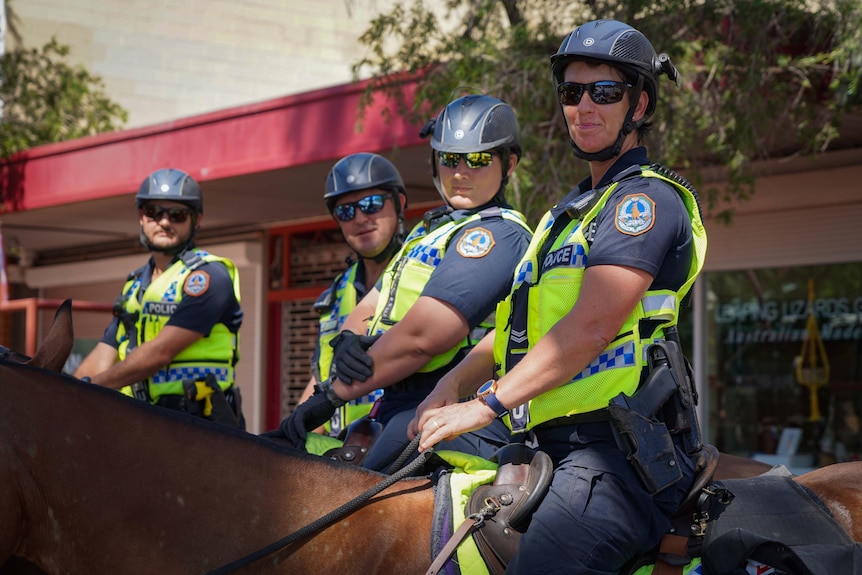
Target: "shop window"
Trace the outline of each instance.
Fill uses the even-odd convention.
[[[838,461],[859,459],[862,454],[862,437],[859,420],[862,409],[862,262],[836,265],[715,272],[707,274],[707,346],[709,409],[707,417],[710,441],[725,452],[746,456],[781,453],[783,448],[794,452],[790,463],[803,467],[814,467]],[[811,359],[812,347],[820,357]]]

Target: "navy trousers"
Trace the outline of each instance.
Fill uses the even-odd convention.
[[[534,430],[539,448],[548,453],[554,462],[555,468],[550,491],[541,503],[520,543],[519,554],[508,564],[507,575],[520,574],[615,575],[629,559],[656,546],[670,526],[669,516],[675,513],[693,483],[695,470],[693,461],[677,446],[678,461],[683,471],[683,479],[655,495],[651,495],[646,491],[631,464],[616,444],[609,423],[599,422]]]

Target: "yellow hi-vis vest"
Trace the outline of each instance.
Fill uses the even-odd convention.
[[[387,331],[402,319],[417,301],[431,276],[446,254],[449,243],[462,228],[472,222],[495,217],[500,217],[513,222],[531,232],[524,216],[516,211],[499,207],[490,207],[455,221],[449,221],[433,229],[427,229],[424,221],[417,224],[408,236],[398,255],[392,260],[382,275],[382,285],[375,314],[369,324],[367,334],[379,334]],[[417,371],[423,373],[430,372],[448,365],[461,352],[465,352],[477,344],[493,327],[491,315],[474,329],[461,341],[447,351],[433,358]]]
[[[146,266],[138,269],[129,276],[121,295],[123,312],[136,317],[134,333],[128,333],[126,325],[120,320],[117,335],[119,360],[124,360],[128,354],[145,342],[153,340],[167,323],[183,296],[183,286],[188,275],[204,263],[219,262],[225,265],[232,280],[235,297],[240,302],[239,275],[236,266],[231,260],[212,255],[202,250],[188,250],[141,293],[141,276]],[[230,331],[226,325],[220,323],[215,325],[209,335],[201,338],[177,355],[171,362],[145,381],[151,402],[155,403],[162,395],[183,395],[183,380],[202,381],[208,373],[212,373],[223,391],[235,384],[235,366],[239,358],[239,335]],[[127,395],[133,395],[129,385],[120,390]]]
[[[522,432],[555,418],[587,413],[607,407],[610,400],[621,392],[631,395],[637,388],[645,361],[645,347],[664,338],[664,329],[677,323],[680,303],[693,284],[702,267],[706,252],[706,235],[695,194],[679,176],[656,166],[643,166],[640,172],[641,176],[658,178],[674,186],[681,196],[691,219],[694,249],[687,279],[679,290],[649,290],[626,320],[617,336],[606,349],[583,370],[568,381],[511,410],[504,419],[514,432]],[[599,199],[580,220],[572,220],[554,237],[548,237],[554,221],[550,212],[546,213],[524,257],[516,269],[512,292],[497,308],[494,354],[501,375],[513,366],[576,304],[590,248],[584,234],[616,188],[625,184],[625,178],[638,174],[627,171],[624,176],[598,191]],[[552,241],[548,256],[562,257],[564,264],[544,270],[536,283],[537,270],[542,270],[538,256],[545,241]],[[644,319],[655,320],[657,327],[641,335],[639,322]],[[513,325],[527,328],[513,330]]]
[[[330,377],[332,367],[333,351],[330,343],[341,330],[342,325],[352,310],[356,307],[358,296],[355,286],[357,271],[359,265],[357,261],[335,279],[332,285],[314,305],[315,309],[321,312],[319,323],[319,345],[317,362],[313,369],[315,380],[319,383]],[[369,413],[375,400],[382,395],[382,390],[377,390],[347,403],[338,409],[326,426],[332,434],[337,435],[351,423],[363,417]]]

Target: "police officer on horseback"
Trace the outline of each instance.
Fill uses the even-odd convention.
[[[300,447],[305,442],[307,430],[312,429],[344,402],[379,388],[384,390],[378,418],[385,428],[361,464],[367,468],[382,469],[407,446],[406,427],[416,408],[436,383],[492,327],[489,319],[498,301],[507,293],[514,267],[530,241],[531,233],[523,215],[510,207],[503,192],[521,156],[520,131],[514,111],[508,104],[490,96],[473,94],[454,99],[440,112],[430,130],[433,179],[446,205],[431,211],[409,233],[402,248],[383,274],[377,288],[370,291],[348,318],[334,352],[335,377],[322,381],[318,391],[279,426],[283,434]],[[448,448],[489,456],[509,440],[509,431],[500,423],[456,440]],[[366,352],[361,336],[377,338]]]
[[[155,171],[144,179],[135,197],[140,227],[140,241],[150,252],[148,263],[130,273],[114,306],[114,316],[100,341],[77,369],[75,375],[93,383],[116,389],[149,403],[244,428],[240,397],[235,378],[235,367],[239,357],[239,331],[243,316],[240,301],[239,273],[233,261],[194,247],[194,238],[203,218],[203,198],[200,186],[190,175],[178,169],[167,168]]]
[[[333,346],[346,318],[369,289],[373,288],[386,266],[402,245],[404,237],[404,212],[407,206],[406,187],[396,166],[389,159],[374,153],[362,152],[349,155],[337,161],[327,176],[324,197],[327,208],[356,257],[348,259],[348,266],[315,301],[314,308],[320,315],[318,339],[312,363],[312,377],[299,403],[311,396],[315,385],[329,378],[333,362]],[[336,437],[353,422],[369,413],[375,400],[382,395],[382,390],[376,390],[342,405],[330,420],[327,432]]]
[[[443,378],[418,410],[409,432],[422,434],[421,449],[503,419],[515,433],[531,433],[540,449],[549,454],[555,466],[551,487],[535,514],[506,573],[616,574],[629,559],[656,546],[695,479],[695,459],[701,447],[695,408],[696,398],[686,362],[679,349],[676,330],[681,305],[703,265],[707,240],[696,195],[691,185],[671,171],[652,163],[642,142],[656,107],[661,74],[676,80],[677,72],[666,55],[659,56],[643,33],[622,22],[602,19],[579,26],[565,38],[550,64],[574,155],[589,162],[590,175],[545,215],[528,250],[517,269],[510,296],[498,307],[495,332]],[[457,398],[477,392],[477,399],[459,404]],[[497,376],[482,384],[494,368]]]

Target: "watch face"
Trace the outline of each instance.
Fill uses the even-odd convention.
[[[489,380],[482,385],[477,392],[477,396],[484,396],[494,391],[496,387],[496,381],[492,379],[493,380]]]

